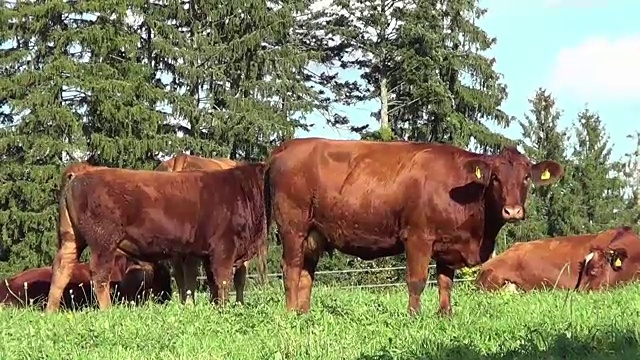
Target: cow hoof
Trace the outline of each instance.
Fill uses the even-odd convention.
[[[452,309],[450,308],[439,308],[437,312],[437,315],[441,317],[445,317],[446,318],[451,316],[452,314]]]
[[[419,308],[413,308],[409,307],[408,309],[408,313],[410,317],[419,316],[421,313],[421,309]]]

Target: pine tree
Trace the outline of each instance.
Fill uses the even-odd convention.
[[[478,1],[456,0],[423,0],[415,2],[415,7],[404,11],[403,22],[398,39],[395,61],[397,65],[390,73],[389,86],[394,91],[395,97],[389,111],[392,116],[391,123],[394,131],[400,138],[423,141],[452,143],[464,147],[474,144],[480,150],[494,150],[512,141],[489,130],[485,123],[491,121],[502,127],[508,126],[512,119],[499,108],[507,95],[506,86],[500,82],[500,76],[493,68],[495,61],[481,54],[496,43],[496,39],[491,37],[475,23],[487,10],[478,6]]]
[[[392,1],[388,0],[370,1],[336,0],[327,3],[321,13],[324,17],[317,22],[324,25],[316,41],[324,45],[325,51],[324,63],[336,64],[339,69],[361,73],[360,79],[343,79],[336,73],[322,73],[320,84],[329,88],[332,93],[332,101],[353,107],[362,102],[377,99],[380,103],[380,108],[372,114],[380,123],[381,132],[369,133],[368,128],[351,126],[351,130],[365,134],[369,137],[390,140],[392,135],[387,129],[390,125],[389,111],[393,95],[388,83],[390,74],[393,70],[399,25],[403,12],[402,7],[412,6],[409,1]],[[333,126],[347,126],[349,122],[345,116],[334,114],[330,122]]]
[[[623,164],[619,161],[611,160],[611,150],[606,132],[598,114],[586,108],[578,114],[574,128],[576,143],[573,150],[573,163],[569,175],[575,185],[571,189],[572,209],[579,217],[579,222],[575,223],[572,233],[591,233],[621,225],[620,220],[626,218],[625,182],[619,175],[623,169]]]
[[[296,128],[303,127],[305,116],[320,106],[318,93],[306,81],[305,70],[310,61],[320,59],[321,53],[304,45],[296,31],[300,27],[299,18],[310,5],[308,1],[297,0],[284,2],[247,1],[240,3],[227,3],[223,5],[204,1],[192,1],[185,7],[182,1],[170,1],[168,7],[175,18],[177,30],[167,31],[167,44],[176,43],[181,45],[180,49],[165,56],[162,66],[170,70],[172,77],[169,86],[175,93],[170,103],[177,118],[174,122],[182,122],[171,131],[183,133],[192,140],[188,150],[204,156],[219,155],[250,160],[260,160],[267,156],[271,146],[276,142],[293,137]],[[214,143],[224,148],[223,154],[213,153],[207,146]]]
[[[82,22],[82,20],[66,19],[71,5],[58,2],[35,1],[3,6],[0,10],[0,18],[4,19],[1,28],[3,47],[0,51],[0,62],[3,75],[0,79],[0,92],[4,104],[0,137],[0,152],[3,164],[0,168],[0,232],[5,262],[0,264],[0,271],[5,274],[38,265],[51,263],[56,241],[54,230],[57,216],[57,198],[61,167],[83,147],[81,125],[82,113],[77,109],[82,106],[77,94],[67,90],[76,84],[77,64],[73,61],[72,44],[79,39],[71,36],[67,30],[71,21]]]

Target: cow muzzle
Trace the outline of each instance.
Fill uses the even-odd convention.
[[[515,206],[504,206],[502,210],[502,216],[505,221],[510,222],[515,222],[520,221],[524,219],[524,210],[522,206],[518,205],[513,205]]]

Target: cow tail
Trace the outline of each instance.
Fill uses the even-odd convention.
[[[76,174],[70,173],[66,175],[66,182],[63,187],[59,199],[58,224],[58,248],[59,250],[64,239],[67,238],[68,240],[73,239],[77,244],[78,242],[77,235],[73,225],[76,218],[75,213],[70,205],[72,199],[71,196],[71,187]]]
[[[265,235],[262,245],[258,250],[257,261],[258,259],[257,269],[260,281],[264,286],[267,282],[268,264],[267,260],[268,256],[269,238],[270,231],[273,220],[272,213],[273,215],[272,192],[270,177],[270,163],[266,162],[265,166],[263,180],[263,193],[265,216]]]

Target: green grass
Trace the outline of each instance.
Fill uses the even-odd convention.
[[[76,313],[62,312],[48,316],[32,310],[6,309],[0,311],[0,359],[198,359],[461,359],[640,359],[640,286],[636,285],[601,293],[584,294],[555,291],[524,294],[485,294],[459,284],[453,291],[454,313],[451,319],[436,317],[437,293],[432,287],[423,294],[423,314],[414,318],[408,316],[406,310],[408,296],[404,288],[382,292],[317,287],[314,292],[312,310],[309,314],[297,316],[284,311],[284,292],[280,288],[246,294],[246,306],[234,305],[224,309],[215,309],[206,303],[202,294],[197,305],[190,308],[182,306],[175,300],[167,306],[150,305],[132,309],[119,305],[104,313],[92,310]]]

